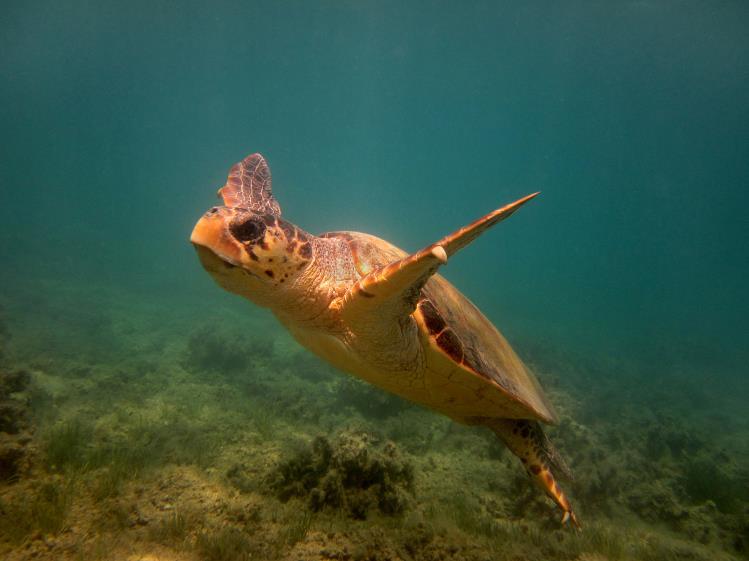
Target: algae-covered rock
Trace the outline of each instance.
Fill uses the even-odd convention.
[[[283,502],[293,497],[305,497],[311,510],[318,511],[327,508],[341,509],[353,518],[364,519],[373,508],[388,516],[403,512],[408,502],[407,495],[413,492],[414,473],[412,466],[401,458],[395,444],[391,442],[380,444],[369,434],[356,432],[344,432],[331,442],[326,437],[317,437],[311,444],[280,464],[276,473],[272,476],[271,487]]]
[[[723,451],[716,451],[708,450],[703,454],[691,457],[683,462],[683,472],[681,476],[681,481],[686,492],[692,501],[699,503],[706,501],[713,502],[722,513],[734,513],[738,511],[742,501],[749,499],[749,491],[742,479],[742,475],[739,469]]]
[[[30,374],[24,370],[4,370],[0,372],[0,399],[8,399],[14,393],[18,393],[24,391],[29,385],[31,378]]]
[[[30,406],[28,396],[21,395],[28,387],[31,380],[30,374],[24,370],[10,368],[5,360],[5,348],[10,337],[10,333],[4,320],[2,308],[0,306],[0,481],[15,480],[22,471],[27,460],[27,448],[31,438]]]
[[[18,439],[10,437],[6,434],[0,432],[0,481],[10,480],[16,477],[20,470],[25,454],[25,449],[24,444],[18,441]]]
[[[16,395],[27,389],[31,379],[29,373],[23,370],[0,370],[0,481],[15,478],[20,472],[26,453],[26,448],[31,439],[30,434],[29,404],[27,399]]]

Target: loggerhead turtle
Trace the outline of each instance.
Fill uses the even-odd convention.
[[[435,272],[447,259],[539,193],[534,193],[490,213],[411,255],[378,237],[358,232],[330,232],[315,236],[282,219],[279,205],[272,194],[270,169],[261,154],[252,154],[231,168],[227,182],[218,192],[225,205],[211,208],[196,224],[190,238],[204,267],[220,286],[272,311],[299,343],[340,369],[353,374],[385,390],[439,412],[462,424],[488,426],[521,461],[530,476],[563,511],[562,521],[580,527],[571,506],[552,473],[569,473],[538,422],[555,423],[556,415],[535,378],[491,322],[449,282]]]

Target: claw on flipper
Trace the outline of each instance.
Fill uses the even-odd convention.
[[[563,526],[569,523],[571,527],[579,531],[582,529],[573,511],[565,511],[561,523]]]

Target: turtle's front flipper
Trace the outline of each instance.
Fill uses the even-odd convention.
[[[569,470],[548,439],[538,422],[526,420],[502,419],[487,420],[484,424],[493,430],[511,451],[520,459],[530,476],[563,511],[562,524],[569,522],[574,527],[579,529],[580,525],[567,498],[557,483],[552,472],[552,468],[565,477],[570,478]]]
[[[414,312],[419,296],[419,292],[426,282],[448,258],[477,238],[482,233],[492,226],[513,214],[518,208],[538,195],[540,193],[533,193],[488,214],[461,228],[417,252],[371,272],[363,277],[350,288],[343,300],[339,303],[345,316],[349,319],[355,319],[366,315],[376,309],[380,315],[385,314],[397,319],[407,316]]]

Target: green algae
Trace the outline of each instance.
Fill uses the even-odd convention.
[[[37,532],[42,535],[47,534],[56,535],[66,529],[69,523],[68,515],[71,508],[77,483],[74,479],[60,479],[54,478],[40,482],[28,497],[15,497],[7,501],[0,501],[0,537],[12,544],[19,544],[31,534]]]
[[[186,517],[179,509],[175,509],[163,516],[150,526],[148,533],[149,539],[158,543],[170,546],[176,549],[181,549],[184,545],[189,535],[190,523]]]
[[[339,435],[331,442],[326,437],[316,437],[312,443],[281,463],[271,481],[271,487],[282,502],[294,497],[305,498],[310,509],[315,512],[328,508],[339,509],[355,519],[365,520],[374,507],[387,516],[403,513],[408,503],[408,495],[413,492],[414,478],[413,466],[402,459],[397,447],[391,442],[376,445],[369,434],[346,432]]]
[[[91,433],[85,431],[80,421],[76,420],[63,422],[50,428],[43,437],[42,452],[47,469],[51,471],[62,471],[69,467],[83,467],[89,463],[85,448],[87,441],[91,438]]]
[[[250,539],[242,532],[235,528],[223,528],[215,532],[210,533],[206,532],[199,535],[196,543],[196,549],[199,553],[200,557],[206,561],[248,561],[254,557],[256,551]]]

